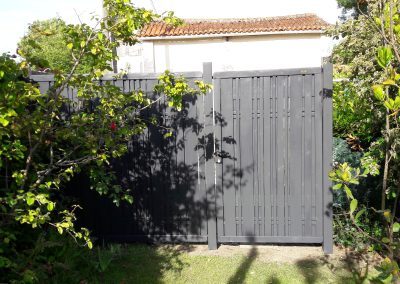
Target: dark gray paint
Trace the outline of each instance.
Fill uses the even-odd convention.
[[[321,242],[324,238],[329,238],[329,233],[323,234],[330,225],[321,210],[327,211],[325,198],[327,190],[323,190],[322,175],[327,176],[327,171],[322,172],[323,163],[322,148],[323,139],[322,104],[329,104],[319,94],[322,90],[321,68],[313,73],[305,69],[303,73],[291,71],[287,76],[283,70],[254,73],[254,77],[248,72],[229,72],[230,79],[220,74],[214,79],[215,87],[215,102],[220,98],[219,112],[223,125],[216,129],[216,141],[222,141],[222,149],[227,155],[222,164],[217,164],[217,188],[222,188],[217,200],[218,216],[218,242],[298,242],[302,243]],[[328,159],[329,153],[325,153],[324,159]],[[326,115],[331,116],[331,108]],[[327,144],[324,149],[331,146]],[[326,76],[326,80],[332,77]]]
[[[332,64],[325,64],[323,68],[323,90],[322,94],[323,100],[323,175],[322,173],[323,181],[323,213],[324,223],[323,227],[324,235],[323,248],[325,253],[329,254],[333,252],[333,241],[332,237],[333,233],[332,218],[333,218],[332,205],[333,200],[332,185],[328,175],[332,168],[332,138],[333,134],[332,125],[332,97],[331,97],[333,85],[332,77],[333,73],[333,68]]]
[[[329,254],[332,250],[332,196],[328,174],[331,168],[332,146],[332,99],[323,95],[323,89],[332,89],[332,67],[277,70],[212,73],[212,63],[204,63],[202,72],[187,72],[182,74],[192,85],[194,80],[201,79],[214,85],[214,92],[205,96],[185,96],[185,109],[180,114],[167,107],[164,100],[145,111],[144,116],[155,115],[163,126],[171,127],[175,131],[172,138],[164,139],[162,131],[152,125],[141,135],[131,140],[128,155],[114,163],[120,183],[133,189],[134,205],[116,208],[108,201],[88,191],[78,190],[83,206],[88,209],[82,219],[99,237],[118,241],[207,242],[209,249],[216,249],[219,243],[323,243],[324,251]],[[160,74],[129,74],[122,79],[115,79],[110,76],[103,77],[99,84],[111,83],[127,92],[141,89],[150,96]],[[54,77],[41,75],[31,77],[39,82],[42,92],[48,91]],[[73,99],[76,104],[69,111],[80,108],[73,89],[66,89],[63,94]],[[83,177],[71,183],[70,187],[78,189],[89,186]],[[223,155],[222,163],[215,163],[214,152]]]

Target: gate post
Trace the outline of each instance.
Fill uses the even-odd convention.
[[[332,105],[333,83],[333,67],[331,63],[325,62],[323,64],[323,81],[322,100],[323,136],[323,140],[322,144],[323,154],[323,249],[325,254],[331,254],[333,251],[333,225],[332,220],[333,216],[332,205],[333,201],[332,184],[329,178],[329,173],[332,168],[332,139],[333,134],[332,127]]]
[[[215,150],[215,140],[214,127],[215,123],[214,118],[214,91],[212,91],[205,96],[204,104],[204,115],[205,113],[204,127],[205,167],[206,191],[207,206],[206,211],[207,223],[208,245],[209,250],[213,250],[217,249],[217,226],[216,203],[216,195],[215,172],[215,165],[213,157],[213,154]],[[205,83],[212,84],[212,62],[205,62],[203,65],[203,80]]]

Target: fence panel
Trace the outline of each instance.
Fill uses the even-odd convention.
[[[180,113],[170,109],[165,101],[161,100],[143,113],[146,118],[155,117],[161,127],[150,125],[143,134],[133,137],[128,146],[129,150],[125,157],[113,163],[120,183],[132,189],[134,200],[133,205],[123,205],[118,209],[109,201],[88,190],[80,190],[90,186],[84,176],[74,180],[69,186],[79,198],[85,212],[80,219],[100,237],[117,241],[208,242],[209,249],[216,249],[218,243],[324,243],[324,251],[332,252],[331,193],[327,175],[331,167],[332,113],[332,103],[329,94],[332,88],[331,64],[322,68],[212,73],[211,64],[204,64],[203,72],[182,73],[192,85],[195,80],[201,79],[214,85],[214,92],[206,96],[184,96],[184,109]],[[154,97],[153,89],[157,81],[158,74],[129,74],[123,79],[114,80],[111,76],[103,78],[102,84],[109,82],[127,92],[142,90],[150,97]],[[52,76],[31,76],[38,82],[43,93],[51,86]],[[173,130],[174,136],[164,139],[165,127]],[[75,97],[75,91],[67,88],[65,95]]]

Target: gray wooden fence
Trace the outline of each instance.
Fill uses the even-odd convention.
[[[328,174],[331,167],[332,153],[332,66],[328,64],[317,68],[259,71],[212,72],[211,63],[204,63],[203,72],[181,73],[191,82],[200,79],[214,85],[213,92],[205,96],[188,96],[184,98],[184,109],[180,112],[170,110],[163,101],[150,108],[145,115],[157,117],[160,124],[174,129],[174,135],[167,139],[163,138],[164,128],[150,126],[143,135],[132,138],[127,156],[113,163],[120,183],[133,189],[134,204],[117,208],[109,201],[84,188],[89,186],[84,178],[73,181],[70,186],[76,189],[85,210],[80,219],[100,237],[118,241],[201,242],[208,243],[210,249],[215,249],[219,243],[322,243],[326,253],[332,252],[332,196]],[[114,80],[111,76],[104,78],[128,92],[140,89],[152,96],[152,90],[157,81],[158,74],[129,74],[125,79]],[[43,92],[52,83],[49,76],[31,76],[40,83]],[[65,96],[73,96],[73,90],[66,90]]]

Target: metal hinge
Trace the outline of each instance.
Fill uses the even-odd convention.
[[[333,90],[331,89],[323,88],[322,93],[323,98],[332,98],[333,94]]]

